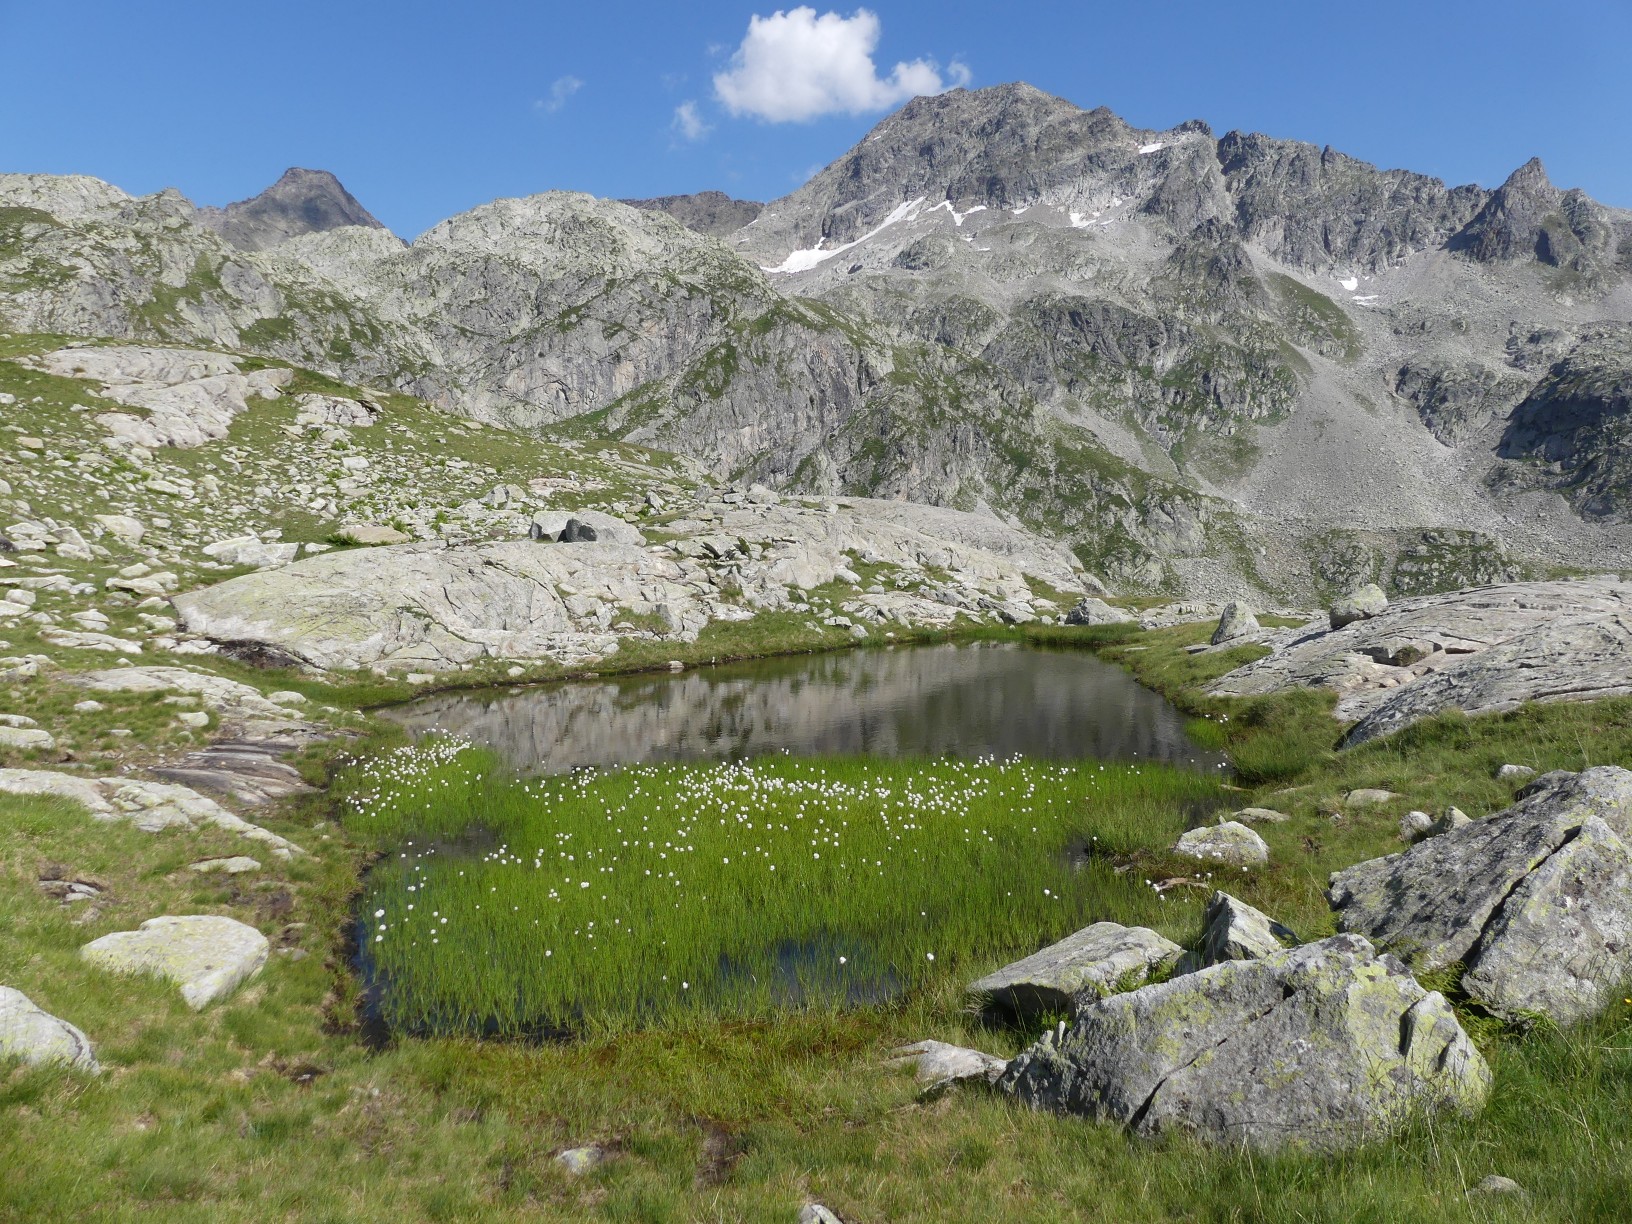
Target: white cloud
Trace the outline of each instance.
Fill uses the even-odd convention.
[[[559,111],[573,95],[581,89],[584,83],[581,79],[571,75],[567,75],[556,79],[551,85],[548,97],[534,101],[534,109],[552,114]]]
[[[819,16],[812,7],[803,6],[767,17],[751,16],[748,32],[730,60],[728,69],[714,76],[715,97],[734,115],[748,115],[771,122],[805,121],[833,113],[857,114],[885,109],[915,96],[937,94],[970,80],[969,68],[955,61],[943,73],[936,61],[922,58],[896,64],[888,77],[881,77],[872,57],[880,36],[880,21],[874,12],[860,8],[848,19],[832,11]]]
[[[712,130],[712,126],[705,121],[699,113],[695,101],[688,100],[676,107],[670,129],[687,141],[696,141],[701,139]]]

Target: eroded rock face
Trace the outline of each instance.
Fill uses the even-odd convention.
[[[269,956],[270,944],[259,931],[236,920],[217,916],[166,916],[145,921],[138,931],[110,933],[82,947],[82,958],[112,972],[153,974],[176,984],[190,1007],[198,1011],[230,993],[261,970]]]
[[[1478,1110],[1490,1089],[1491,1073],[1440,994],[1424,990],[1397,959],[1376,953],[1363,937],[1341,935],[1251,961],[1231,961],[1090,1004],[1062,1037],[1052,1033],[1013,1060],[998,1087],[1030,1107],[1123,1123],[1139,1135],[1188,1134],[1211,1141],[1271,1150],[1293,1145],[1325,1150],[1346,1147],[1393,1130],[1423,1114]]]
[[[1606,1005],[1632,967],[1632,771],[1601,766],[1578,774],[1551,774],[1535,780],[1517,805],[1481,820],[1447,828],[1405,852],[1356,865],[1333,875],[1329,895],[1341,926],[1399,954],[1423,972],[1458,963],[1467,966],[1460,983],[1469,996],[1498,1015],[1517,1020],[1538,1012],[1565,1026],[1594,1014]]]
[[[1293,686],[1326,687],[1338,692],[1337,718],[1355,722],[1345,741],[1350,745],[1387,735],[1422,718],[1454,708],[1473,714],[1509,710],[1527,701],[1591,700],[1632,693],[1632,586],[1609,577],[1577,580],[1505,584],[1398,601],[1373,617],[1328,630],[1313,626],[1275,637],[1273,654],[1222,677],[1209,690],[1219,696],[1255,696]]]
[[[1127,927],[1111,922],[1099,922],[970,984],[966,994],[982,1007],[1022,1018],[1047,1013],[1072,1013],[1077,1007],[1117,988],[1125,979],[1143,980],[1155,967],[1181,956],[1179,945],[1144,927]]]
[[[20,991],[0,986],[0,1060],[17,1059],[30,1064],[58,1063],[95,1073],[99,1068],[90,1043],[85,1034],[75,1026],[40,1009]]]

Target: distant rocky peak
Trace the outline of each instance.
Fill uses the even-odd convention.
[[[331,172],[291,167],[270,187],[254,197],[219,208],[200,207],[195,220],[243,250],[266,250],[292,237],[352,226],[386,228],[354,198]]]
[[[1451,245],[1479,262],[1535,259],[1595,283],[1604,277],[1613,259],[1614,232],[1607,211],[1578,190],[1563,191],[1552,184],[1539,157],[1531,159],[1512,173]]]

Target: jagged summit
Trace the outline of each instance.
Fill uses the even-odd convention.
[[[387,228],[371,215],[330,171],[290,168],[271,186],[254,197],[219,208],[200,207],[196,220],[239,248],[252,251],[265,250],[298,235],[317,233],[349,226]]]

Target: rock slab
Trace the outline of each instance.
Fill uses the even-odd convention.
[[[1144,1137],[1178,1133],[1227,1144],[1270,1150],[1291,1146],[1336,1150],[1394,1130],[1425,1113],[1478,1110],[1490,1090],[1491,1073],[1441,995],[1422,988],[1402,963],[1354,935],[1341,935],[1251,961],[1232,961],[1093,1003],[1061,1037],[1051,1033],[1013,1060],[998,1087],[1029,1107],[1118,1122]]]
[[[1522,792],[1520,802],[1500,813],[1444,830],[1401,853],[1365,862],[1333,875],[1328,895],[1342,929],[1360,934],[1408,959],[1420,972],[1463,964],[1462,990],[1493,1013],[1515,1021],[1540,1013],[1565,1026],[1586,1018],[1609,1004],[1632,967],[1632,771],[1600,766],[1577,774],[1544,774]]]
[[[30,1064],[59,1063],[94,1072],[99,1070],[90,1042],[84,1033],[73,1025],[42,1010],[20,991],[0,986],[0,1060],[17,1059]]]
[[[1181,956],[1182,948],[1152,930],[1100,921],[970,984],[966,993],[982,1007],[1024,1017],[1053,1012],[1070,1014],[1085,1001],[1110,993],[1126,978],[1144,979],[1155,966]]]
[[[258,930],[236,920],[217,916],[167,916],[145,921],[138,931],[110,933],[82,947],[81,955],[90,962],[114,972],[155,974],[179,986],[184,1000],[196,1011],[227,995],[259,972],[269,958],[269,942]]]

